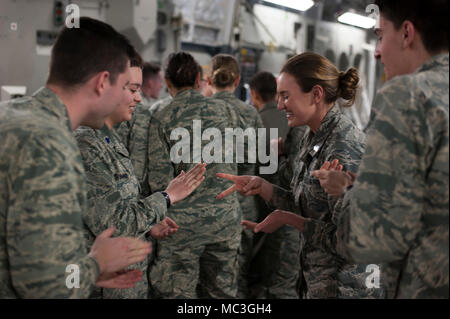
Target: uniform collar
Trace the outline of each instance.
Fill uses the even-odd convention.
[[[448,70],[449,62],[449,53],[445,53],[443,54],[436,55],[426,61],[417,69],[415,73],[418,73],[433,69],[439,67],[444,67],[446,66]]]
[[[182,99],[189,98],[196,96],[203,96],[195,90],[193,89],[188,89],[186,90],[185,90],[178,92],[174,98],[174,101]]]
[[[67,108],[55,93],[50,89],[45,87],[41,87],[31,96],[41,103],[41,109],[47,113],[51,116],[56,118],[64,125],[66,125],[69,130],[72,131],[70,120]]]
[[[214,98],[233,98],[236,96],[232,93],[227,91],[221,91],[216,93],[211,97]]]
[[[331,134],[341,118],[342,114],[338,106],[333,106],[326,115],[322,121],[317,132],[314,134],[309,128],[309,134],[307,135],[306,144],[308,145],[308,149],[307,154],[303,154],[306,156],[308,154],[314,158],[320,151],[322,147],[328,138]]]

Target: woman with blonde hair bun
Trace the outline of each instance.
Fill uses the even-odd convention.
[[[357,69],[351,68],[345,72],[339,72],[329,60],[315,53],[307,52],[293,57],[287,61],[280,73],[277,90],[278,98],[278,108],[285,111],[290,127],[306,125],[308,127],[300,143],[300,151],[297,156],[292,182],[289,190],[278,187],[259,177],[237,176],[218,174],[219,177],[234,181],[234,185],[219,196],[220,199],[236,190],[247,196],[259,195],[275,210],[262,222],[258,224],[248,221],[242,223],[249,229],[271,233],[286,224],[296,227],[300,232],[301,268],[304,280],[302,293],[304,298],[381,298],[384,294],[384,288],[368,288],[365,281],[371,272],[366,273],[366,265],[350,264],[342,257],[330,251],[313,246],[302,232],[306,220],[324,227],[335,229],[334,220],[340,200],[327,194],[317,179],[311,176],[311,172],[321,168],[326,162],[334,160],[331,165],[335,168],[347,171],[356,172],[364,151],[365,143],[365,135],[343,114],[335,103],[339,97],[347,101],[346,106],[350,107],[354,101],[359,79]]]
[[[213,57],[209,67],[208,85],[209,85],[213,94],[212,98],[224,101],[235,110],[239,118],[239,127],[245,131],[247,128],[259,129],[264,127],[263,121],[255,108],[245,103],[237,98],[234,93],[240,82],[240,69],[237,61],[233,56],[226,54],[219,54]],[[239,254],[238,298],[249,298],[248,274],[252,256],[254,233],[251,231],[243,229]],[[258,216],[257,207],[258,209],[256,198],[247,198],[243,196],[238,196],[241,210],[244,219],[249,220],[256,221]],[[238,164],[238,175],[256,175],[256,164],[246,163]],[[248,150],[247,144],[243,149]]]

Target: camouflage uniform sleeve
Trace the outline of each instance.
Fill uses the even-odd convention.
[[[98,264],[93,258],[89,257],[85,242],[80,203],[77,192],[73,192],[74,187],[79,181],[78,177],[68,159],[69,155],[58,151],[51,143],[43,142],[56,138],[51,136],[39,137],[35,135],[31,138],[22,140],[22,150],[11,164],[9,178],[9,183],[11,191],[6,232],[8,233],[7,248],[9,259],[9,269],[13,287],[20,298],[88,298],[92,292],[100,270]],[[65,272],[68,265],[74,265],[78,266],[80,278],[80,288],[69,289],[66,285],[67,276],[72,272]]]
[[[83,216],[84,221],[91,232],[97,236],[106,229],[113,226],[118,230],[114,235],[137,237],[144,236],[151,228],[155,224],[159,222],[164,218],[167,211],[166,201],[164,197],[161,193],[156,193],[148,197],[140,199],[138,195],[130,194],[132,196],[124,198],[118,186],[114,181],[114,172],[108,166],[103,154],[88,141],[84,139],[78,139],[80,149],[83,159],[87,177],[89,210]]]
[[[165,139],[165,136],[160,122],[157,118],[153,118],[150,124],[149,133],[148,162],[148,183],[152,192],[164,190],[175,176],[175,171],[170,158],[170,152],[169,147]]]
[[[319,233],[314,235],[323,245],[332,246],[342,255],[351,256],[353,261],[362,263],[375,262],[393,262],[404,258],[413,244],[421,226],[421,216],[425,199],[423,194],[426,169],[423,160],[428,149],[424,143],[432,135],[439,135],[429,131],[429,127],[436,127],[440,125],[426,123],[426,120],[430,122],[443,123],[444,114],[430,114],[429,118],[412,107],[411,103],[414,99],[411,84],[399,83],[395,79],[377,95],[374,103],[379,111],[369,131],[366,152],[362,160],[361,167],[353,188],[345,196],[337,220],[337,229],[335,238],[330,239]],[[312,232],[308,225],[304,231]]]

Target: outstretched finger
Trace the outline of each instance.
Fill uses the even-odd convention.
[[[336,159],[332,161],[330,168],[331,170],[335,170],[337,167],[339,163],[340,162]]]
[[[190,187],[191,191],[195,190],[205,179],[207,177],[203,176],[202,177],[196,180],[192,181],[193,182],[187,185]]]
[[[261,231],[265,233],[271,233],[275,231],[276,230],[269,226],[272,226],[273,220],[270,218],[266,217],[263,221],[256,225],[256,226],[254,230],[255,233],[261,232]]]
[[[144,261],[146,259],[148,254],[146,255],[141,255],[137,256],[129,257],[127,261],[129,267],[130,264],[131,265]]]
[[[128,250],[132,251],[133,250],[138,250],[142,249],[151,248],[151,244],[150,242],[146,242],[136,238],[128,237],[126,237],[122,239],[124,239],[128,247]]]
[[[202,170],[205,166],[205,164],[201,163],[196,164],[193,168],[192,168],[188,171],[187,175],[191,175],[194,174],[194,175],[198,174],[198,172],[202,171]]]
[[[177,228],[179,227],[176,223],[175,221],[168,217],[167,216],[164,220],[170,228]]]
[[[228,180],[233,182],[237,182],[238,178],[238,176],[230,174],[218,173],[217,172],[216,177]]]
[[[145,249],[134,250],[129,252],[128,254],[129,258],[131,257],[135,257],[143,255],[148,255],[153,250],[150,248],[143,248]]]
[[[322,166],[320,169],[321,170],[328,170],[330,168],[331,164],[329,161],[326,161]]]
[[[205,165],[201,164],[200,165],[195,167],[193,170],[189,171],[187,175],[186,176],[186,183],[188,183],[188,185],[192,184],[201,179],[204,174],[206,171]]]
[[[236,191],[236,185],[234,185],[232,186],[217,196],[217,199],[222,199],[227,196],[231,194]]]

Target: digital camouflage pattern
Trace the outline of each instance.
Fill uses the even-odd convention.
[[[294,173],[295,168],[297,165],[296,160],[298,155],[301,150],[301,143],[304,135],[307,129],[307,126],[301,126],[299,127],[292,127],[289,131],[286,138],[283,142],[283,154],[284,155],[280,156],[279,162],[278,181],[277,185],[278,185],[286,189],[290,188],[291,183]]]
[[[356,180],[352,189],[346,193],[340,212],[336,217],[337,231],[331,227],[327,229],[309,221],[305,224],[305,234],[318,246],[335,251],[349,260],[364,263],[389,263],[380,273],[389,283],[388,298],[449,298],[449,95],[449,53],[428,59],[414,74],[395,77],[384,85],[375,98],[374,107],[378,112],[369,125],[367,145]],[[330,231],[338,236],[329,236]]]
[[[118,124],[115,128],[125,146],[129,152],[130,158],[141,187],[141,195],[145,197],[150,195],[152,193],[148,181],[148,172],[149,168],[148,155],[149,146],[151,147],[151,142],[149,139],[149,130],[151,123],[151,114],[169,105],[172,99],[170,96],[152,104],[152,99],[146,99],[143,93],[142,96],[142,103],[137,104],[132,120]]]
[[[156,193],[146,198],[140,198],[139,183],[131,163],[128,152],[115,131],[110,129],[105,125],[102,129],[96,130],[86,127],[81,127],[76,130],[75,134],[80,150],[87,177],[87,187],[88,209],[83,212],[83,219],[86,226],[90,245],[100,233],[112,226],[116,228],[115,236],[124,236],[145,238],[152,226],[164,219],[167,208],[166,200],[161,193]],[[143,275],[143,280],[135,284],[135,288],[125,289],[102,289],[102,298],[108,299],[113,298],[148,298],[148,285],[147,276]],[[138,269],[147,274],[148,260],[144,261],[130,267],[130,269]]]
[[[251,128],[255,129],[256,134],[259,128],[265,128],[262,120],[256,109],[240,100],[232,93],[224,91],[213,94],[212,98],[224,101],[230,105],[236,112],[239,118],[239,127],[245,130]],[[238,298],[249,298],[248,284],[248,280],[250,263],[252,258],[254,234],[252,230],[247,230],[242,227],[242,235],[239,255]],[[237,194],[244,220],[258,221],[258,213],[257,198],[253,196],[246,197],[240,194]],[[257,175],[257,163],[247,163],[238,164],[238,175],[242,176],[246,175],[251,176]],[[249,144],[245,143],[245,149],[247,154]]]
[[[147,156],[149,144],[149,128],[151,120],[151,115],[149,110],[149,106],[140,103],[136,105],[135,111],[133,114],[132,120],[120,123],[116,129],[116,131],[127,149],[135,174],[139,181],[142,196],[146,197],[150,195],[151,191],[147,182],[148,162]]]
[[[170,95],[166,97],[157,101],[150,106],[150,113],[152,114],[157,112],[163,109],[168,105],[170,104],[173,98]]]
[[[84,237],[82,213],[87,210],[85,174],[79,151],[71,130],[70,120],[65,106],[49,88],[41,88],[33,96],[0,103],[0,229],[0,298],[88,298],[92,292],[99,273],[99,266],[93,258],[89,257]],[[71,264],[79,265],[80,289],[67,289],[66,278],[70,273],[66,273],[66,267]]]
[[[194,298],[198,297],[215,298],[235,298],[237,293],[237,274],[238,266],[237,255],[241,237],[241,213],[236,193],[221,200],[215,198],[232,184],[216,177],[217,172],[237,175],[237,163],[226,164],[210,163],[206,167],[205,180],[189,197],[169,208],[167,215],[179,224],[178,232],[160,241],[155,264],[152,266],[150,278],[155,297],[170,298]],[[201,120],[203,131],[209,128],[217,128],[224,134],[225,129],[238,127],[238,117],[232,108],[222,101],[206,98],[194,90],[185,90],[178,93],[170,104],[161,111],[154,113],[149,138],[153,146],[149,152],[149,162],[151,166],[149,173],[149,181],[152,191],[163,190],[173,178],[179,175],[182,170],[187,171],[195,165],[194,163],[172,163],[169,150],[180,140],[171,140],[171,131],[177,128],[186,128],[190,133],[189,147],[191,162],[194,153],[198,151],[198,147],[207,145],[210,141],[202,141],[194,150],[193,135],[193,120]],[[234,150],[224,150],[223,155]],[[196,162],[201,162],[197,157]]]
[[[301,145],[301,149],[297,157],[295,170],[291,185],[292,191],[288,191],[274,185],[274,193],[270,203],[273,207],[298,213],[306,218],[319,221],[326,225],[331,225],[335,206],[338,200],[327,195],[320,185],[319,181],[310,175],[313,170],[317,170],[327,161],[337,159],[344,166],[344,170],[357,171],[360,159],[364,151],[365,135],[346,117],[341,113],[338,107],[333,107],[324,118],[316,134],[308,128],[305,133]],[[379,298],[383,296],[383,288],[366,288],[365,279],[370,273],[365,272],[367,266],[347,263],[344,259],[330,251],[318,248],[311,244],[307,237],[300,234],[301,266],[306,287],[306,298]]]

